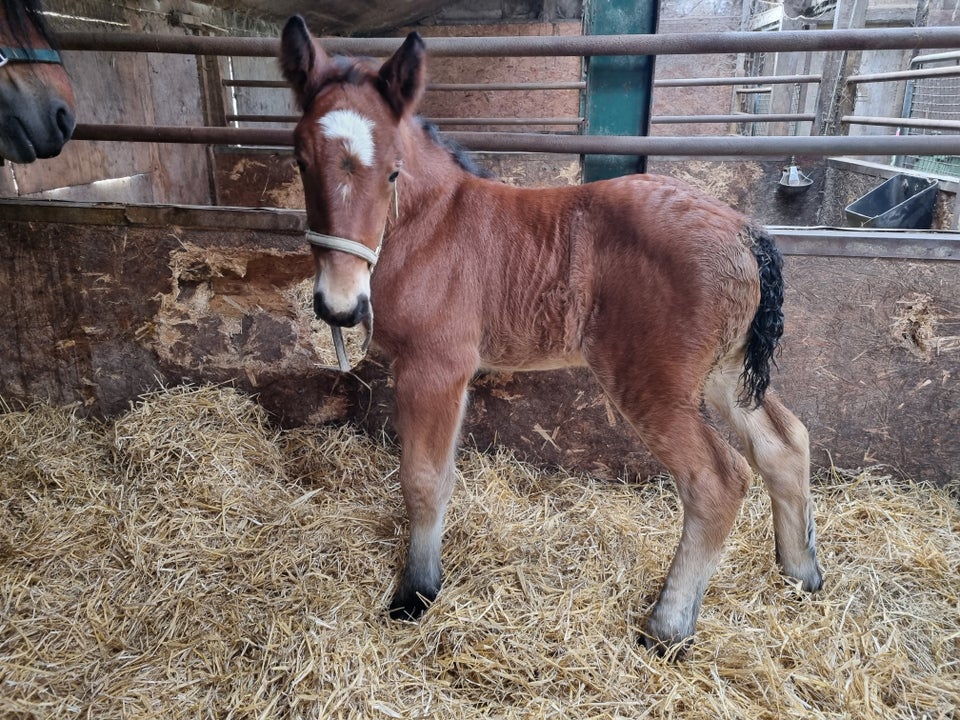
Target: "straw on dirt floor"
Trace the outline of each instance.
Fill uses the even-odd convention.
[[[538,471],[507,456],[460,453],[460,483],[451,508],[444,550],[446,585],[437,602],[419,624],[391,622],[384,617],[401,558],[404,528],[395,449],[343,428],[321,427],[277,432],[251,400],[227,388],[169,390],[147,397],[112,424],[80,419],[70,410],[40,406],[0,415],[0,718],[488,718],[492,717],[729,718],[957,718],[960,695],[960,510],[948,491],[898,482],[878,473],[823,478],[816,488],[824,591],[809,597],[783,580],[775,568],[768,500],[758,486],[751,490],[705,601],[693,647],[679,663],[657,659],[641,649],[637,635],[680,534],[678,500],[668,478],[638,487]]]

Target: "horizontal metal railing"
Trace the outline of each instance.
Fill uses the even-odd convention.
[[[960,45],[960,27],[924,27],[915,28],[797,31],[786,31],[774,33],[731,32],[636,35],[539,36],[426,38],[428,53],[433,56],[469,56],[478,57],[640,55],[658,55],[679,54],[904,49],[953,49]],[[152,52],[200,55],[224,55],[258,57],[275,57],[279,51],[279,40],[270,38],[190,36],[99,32],[63,32],[58,34],[62,49],[110,52]],[[321,38],[320,43],[328,52],[380,56],[392,54],[403,41],[398,38]]]
[[[481,151],[676,156],[782,157],[792,155],[827,155],[960,154],[960,135],[946,136],[783,136],[749,137],[743,136],[673,137],[601,136],[486,132],[443,132],[445,136],[472,150]],[[131,142],[182,143],[292,147],[293,130],[245,128],[78,124],[73,137],[78,140],[113,140]]]
[[[680,54],[899,49],[951,49],[960,46],[960,27],[858,30],[833,30],[768,33],[736,32],[648,35],[427,38],[428,52],[435,56],[566,56]],[[960,154],[960,139],[949,136],[785,137],[656,137],[584,136],[489,132],[444,132],[470,149],[488,151],[524,151],[592,154],[783,156],[794,154],[900,155],[911,154]],[[176,53],[260,57],[275,56],[280,48],[278,39],[69,32],[58,35],[64,50]],[[80,124],[74,134],[74,139],[213,144],[248,144],[281,147],[292,145],[292,131],[256,128],[139,126]],[[396,38],[326,38],[319,41],[328,51],[380,56],[393,52],[401,41]],[[658,81],[660,87],[677,87],[695,84],[740,85],[817,82],[815,75],[744,78],[701,78]],[[527,118],[519,119],[457,118],[457,125],[493,124],[575,125],[579,118]],[[658,122],[776,122],[781,116],[663,116]],[[248,81],[250,87],[266,87],[277,81]],[[807,120],[808,115],[782,116],[786,120]]]

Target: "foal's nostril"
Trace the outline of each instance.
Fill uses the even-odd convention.
[[[371,308],[369,298],[364,295],[359,298],[355,313],[356,317],[356,322],[360,322],[364,318],[370,316],[371,312]]]

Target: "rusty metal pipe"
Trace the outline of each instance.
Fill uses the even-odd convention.
[[[924,129],[960,131],[960,120],[954,120],[931,118],[903,118],[868,116],[845,115],[841,117],[841,121],[846,124]]]
[[[786,75],[745,77],[717,78],[694,78],[660,79],[654,81],[655,87],[690,87],[713,86],[760,85],[806,83],[819,83],[822,79],[820,75]]]
[[[756,137],[740,136],[694,137],[571,136],[523,133],[446,132],[445,136],[474,151],[529,152],[674,156],[763,156],[784,157],[792,155],[903,155],[960,154],[960,135],[924,136],[913,135],[897,136],[778,136]]]
[[[741,77],[727,78],[671,78],[654,80],[654,86],[660,88],[783,84],[820,82],[821,77],[816,75],[785,75],[779,76]],[[584,90],[587,84],[583,81],[557,82],[503,83],[442,83],[428,84],[426,90],[430,92],[457,91],[523,91],[546,90]],[[235,80],[223,79],[220,85],[227,87],[271,88],[288,89],[290,84],[282,80]]]
[[[521,126],[533,125],[578,126],[583,123],[583,118],[575,117],[556,117],[552,118],[532,117],[497,118],[467,117],[426,117],[426,121],[438,126],[455,125],[473,126],[498,125],[506,126],[517,125]],[[280,115],[229,114],[224,117],[227,122],[267,122],[295,124],[300,121],[302,116]]]
[[[447,137],[475,151],[676,156],[762,156],[783,157],[793,155],[901,155],[960,154],[960,135],[846,136],[789,136],[653,137],[561,135],[525,133],[472,132],[442,132]],[[75,140],[241,145],[292,147],[293,130],[275,129],[78,124],[73,136]]]
[[[772,33],[743,32],[693,33],[646,35],[427,38],[428,52],[434,56],[558,56],[647,55],[761,52],[799,52],[847,50],[912,49],[951,49],[960,45],[960,27],[925,27],[841,30],[791,31]],[[108,52],[149,52],[212,55],[275,57],[279,51],[279,40],[274,38],[214,37],[98,32],[63,32],[58,34],[62,49]],[[401,43],[400,38],[323,38],[319,41],[330,52],[383,57],[393,53]]]
[[[849,76],[846,80],[847,84],[853,84],[879,82],[887,82],[914,79],[918,79],[938,77],[952,77],[960,75],[960,66],[945,67],[876,73]]]
[[[707,123],[742,123],[765,122],[814,121],[816,114],[807,113],[758,114],[754,113],[735,113],[724,115],[658,116],[651,117],[651,124],[684,124]]]
[[[72,139],[79,140],[161,143],[188,144],[257,145],[267,146],[292,147],[293,141],[293,129],[269,129],[251,128],[156,126],[85,124],[77,124]]]

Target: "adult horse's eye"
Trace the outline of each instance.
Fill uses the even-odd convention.
[[[398,179],[399,173],[398,169],[390,174],[388,178],[391,183],[395,182]]]

